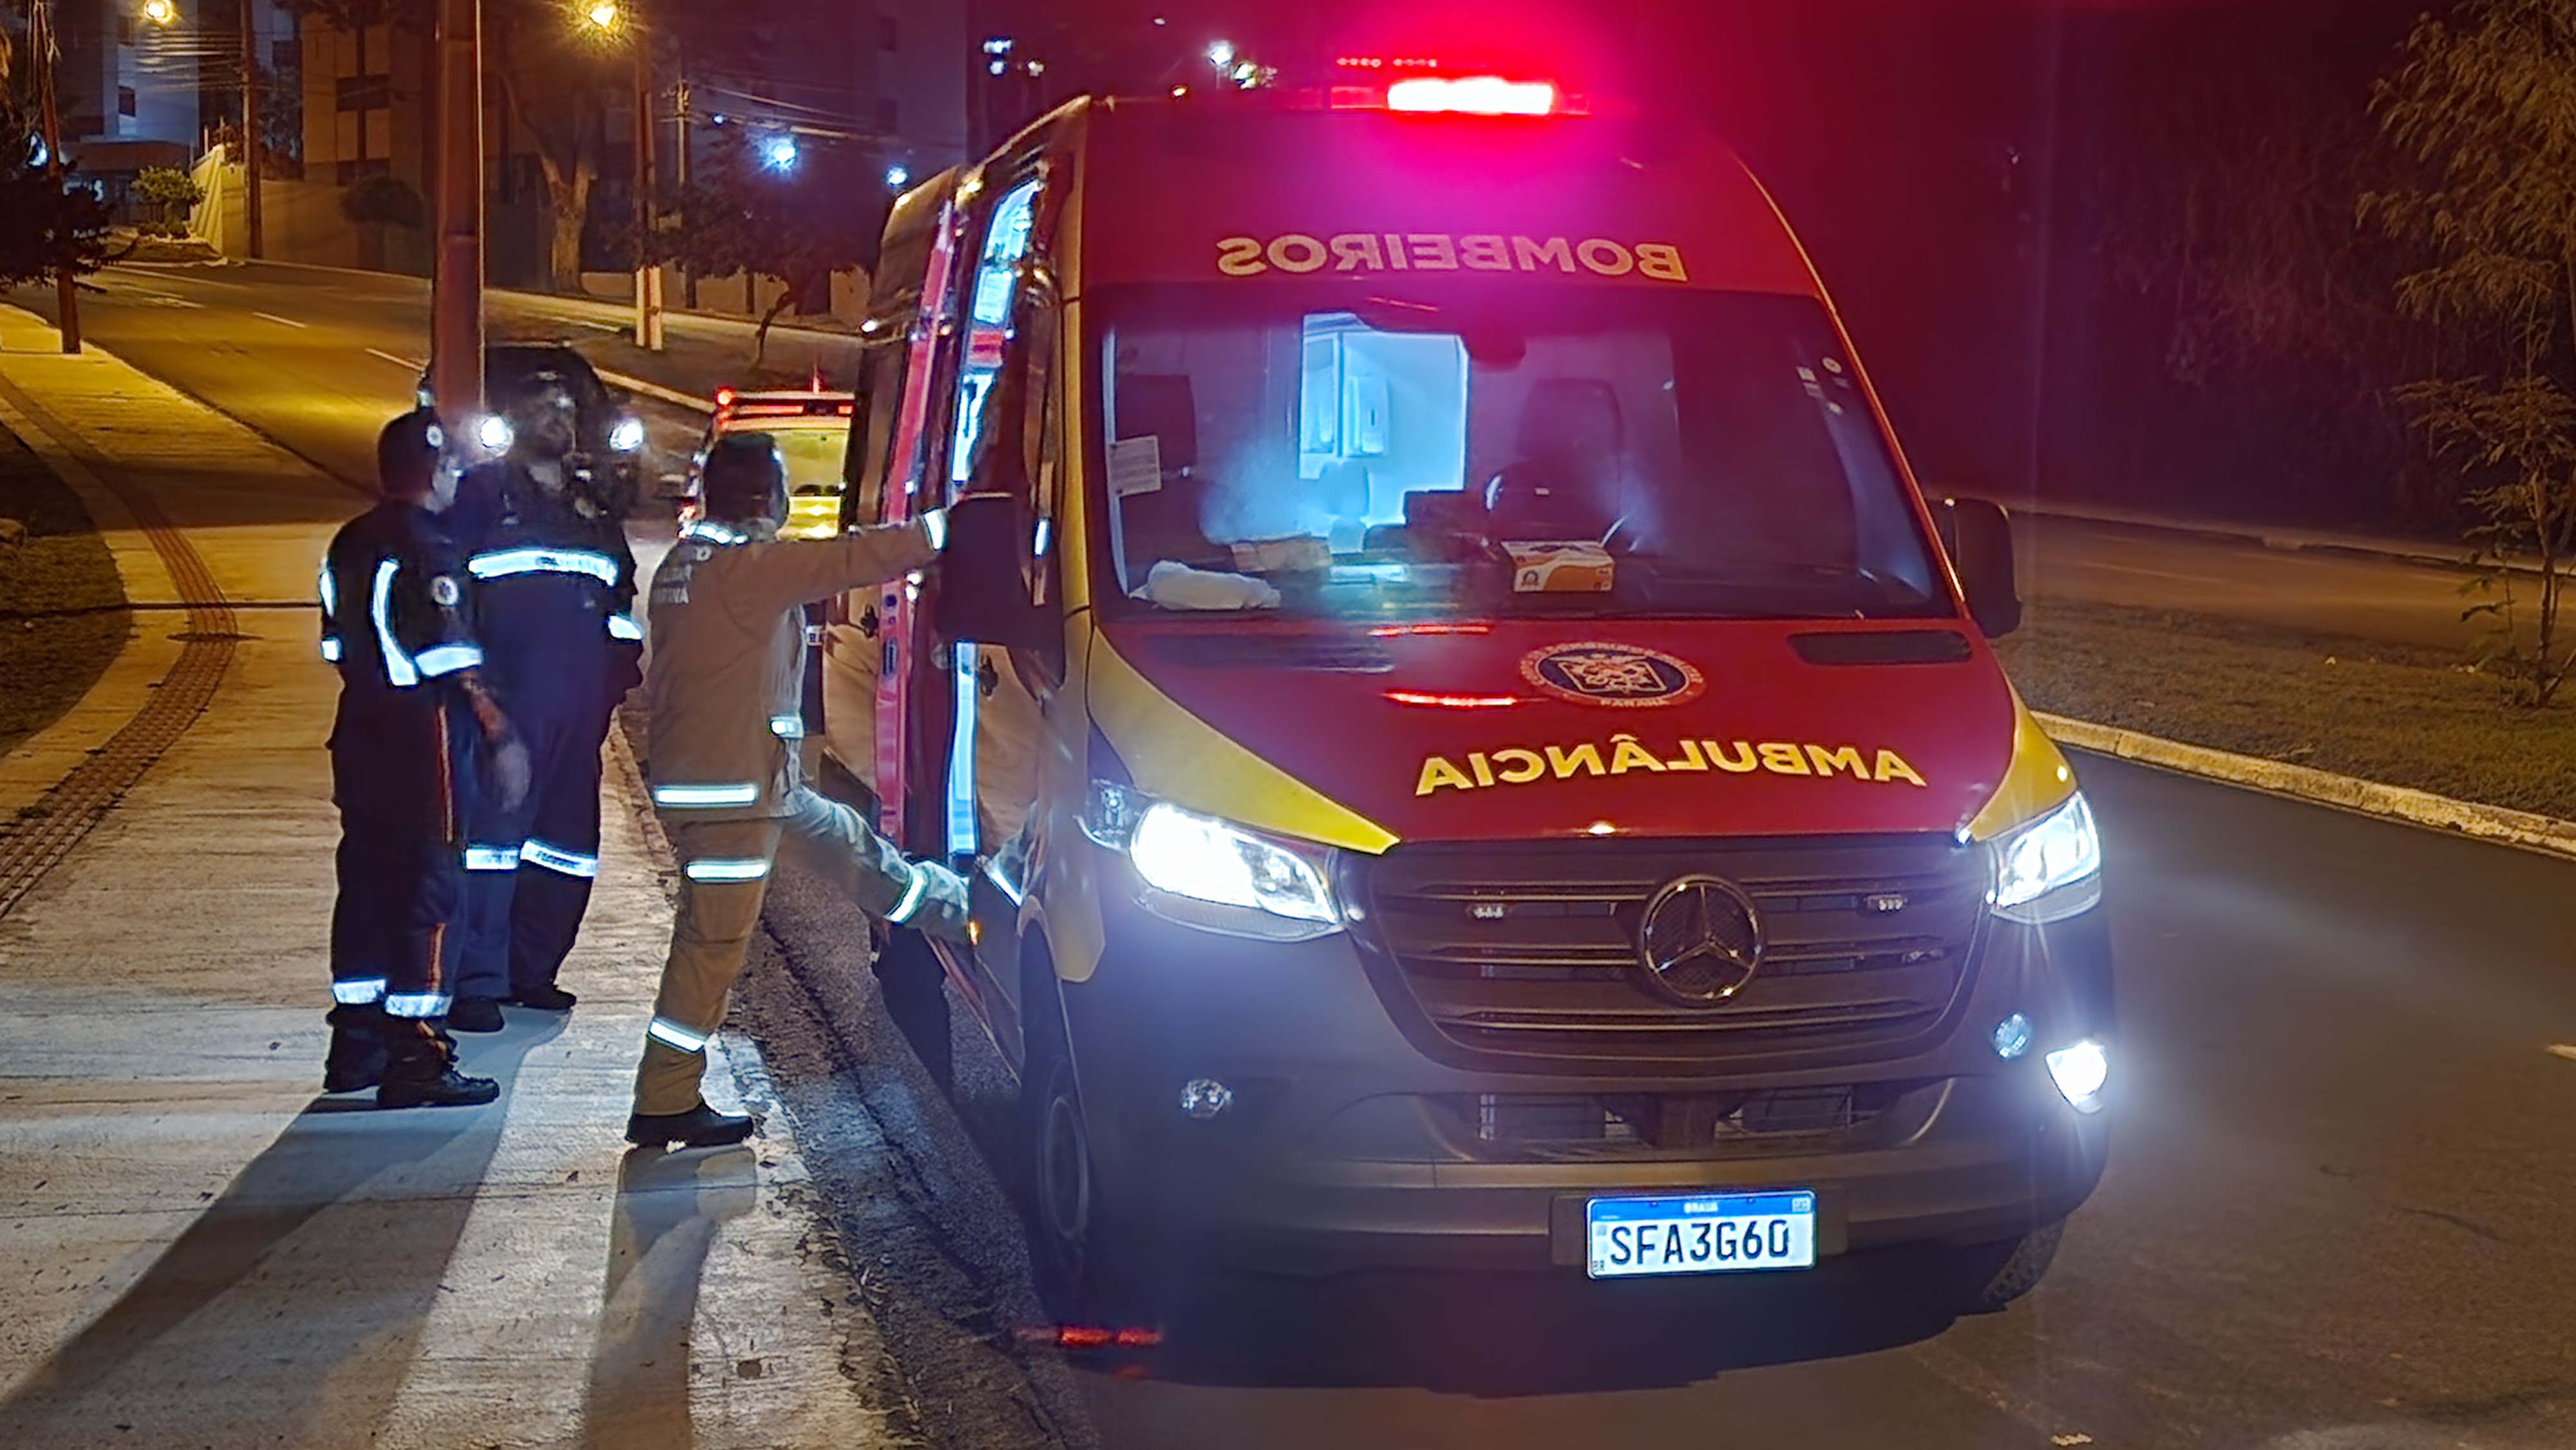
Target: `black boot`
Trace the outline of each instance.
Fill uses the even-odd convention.
[[[577,996],[550,983],[514,989],[511,995],[503,1000],[509,1005],[552,1012],[570,1011],[577,1001]]]
[[[478,1033],[495,1033],[504,1030],[506,1023],[499,1000],[486,998],[458,998],[452,1005],[446,1024],[452,1031]]]
[[[386,1018],[379,1003],[335,1006],[327,1017],[332,1027],[332,1038],[326,1059],[324,1089],[327,1093],[354,1092],[377,1086],[383,1076],[388,1055],[385,1038]]]
[[[757,1116],[719,1113],[701,1101],[689,1111],[673,1114],[631,1114],[626,1131],[627,1141],[638,1146],[662,1147],[676,1144],[683,1147],[725,1146],[744,1142],[762,1123]]]
[[[497,1080],[465,1076],[455,1070],[453,1041],[426,1020],[388,1018],[389,1054],[377,1095],[378,1107],[465,1106],[491,1103],[500,1095]]]

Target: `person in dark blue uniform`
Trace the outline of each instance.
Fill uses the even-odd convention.
[[[456,1072],[454,1044],[444,1030],[458,955],[464,816],[485,774],[501,799],[526,794],[527,755],[477,673],[483,656],[473,631],[469,575],[433,515],[454,499],[455,480],[434,415],[423,409],[394,420],[377,441],[382,501],[334,534],[320,574],[322,654],[340,670],[341,690],[329,747],[343,832],[337,855],[338,893],[331,926],[332,1041],[325,1069],[326,1092],[376,1088],[379,1106],[486,1104],[499,1095],[497,1082]]]
[[[518,809],[485,811],[472,820],[467,853],[467,933],[452,1027],[472,1032],[502,1027],[501,1003],[554,1011],[568,1010],[577,999],[556,980],[577,936],[599,865],[601,748],[616,705],[640,679],[641,632],[633,618],[635,563],[621,526],[622,507],[597,495],[577,466],[575,403],[562,381],[540,374],[508,407],[513,443],[507,456],[466,475],[454,517],[454,531],[475,584],[486,681],[531,751],[533,787]]]

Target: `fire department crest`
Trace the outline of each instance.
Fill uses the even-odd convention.
[[[1694,666],[1671,655],[1637,646],[1595,641],[1559,645],[1531,652],[1521,660],[1521,673],[1531,685],[1558,699],[1615,709],[1677,705],[1697,698],[1705,689],[1705,679]]]

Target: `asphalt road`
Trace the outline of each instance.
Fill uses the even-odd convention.
[[[849,1301],[875,1313],[904,1357],[912,1414],[936,1444],[995,1446],[2043,1445],[2518,1450],[2576,1442],[2576,1046],[2576,971],[2576,866],[2092,760],[2083,768],[2108,835],[2126,1020],[2114,1088],[2120,1125],[2110,1175],[2041,1291],[2004,1314],[1954,1322],[1925,1288],[1942,1266],[1906,1260],[1837,1263],[1814,1275],[1749,1283],[1589,1286],[1577,1279],[1212,1282],[1173,1319],[1165,1347],[1112,1362],[1041,1347],[1014,1206],[1007,1087],[985,1048],[955,1027],[956,1087],[935,1088],[867,976],[862,923],[812,882],[782,881],[739,1016],[760,1034],[848,1257]],[[85,300],[93,338],[348,477],[362,479],[374,427],[407,400],[424,327],[418,283],[337,273],[233,268],[110,272]],[[2041,594],[2240,614],[2303,627],[2431,644],[2456,618],[2455,578],[2441,570],[2118,527],[2044,522],[2027,557]],[[749,356],[743,328],[679,321],[672,355],[646,362],[610,333],[612,308],[500,300],[515,326],[586,330],[603,365],[703,391]],[[657,420],[657,445],[685,447],[695,423],[676,411]]]
[[[1932,1291],[1942,1265],[1904,1257],[1839,1261],[1807,1277],[1593,1287],[1578,1277],[1353,1279],[1313,1284],[1203,1279],[1157,1350],[1100,1359],[1030,1344],[1038,1319],[1012,1211],[1008,1090],[986,1047],[955,1027],[958,1088],[935,1091],[867,981],[859,919],[811,882],[783,881],[739,1013],[760,1032],[826,1203],[841,1221],[859,1291],[901,1348],[926,1431],[944,1444],[1193,1447],[1871,1446],[2268,1447],[2272,1450],[2534,1450],[2576,1443],[2576,1045],[2576,866],[2096,759],[2082,765],[2106,832],[2123,1013],[2112,1168],[2039,1291],[2002,1314],[1953,1320]]]
[[[347,482],[371,481],[373,434],[390,415],[409,407],[428,346],[427,283],[407,277],[268,264],[112,267],[85,282],[80,309],[85,337],[252,426]],[[755,375],[753,329],[746,321],[670,316],[666,352],[647,354],[627,340],[623,306],[517,293],[487,293],[488,336],[572,340],[598,367],[702,397],[723,383],[742,383]],[[854,338],[782,328],[771,335],[766,366],[799,378],[816,365],[847,387],[856,353]],[[662,471],[677,471],[698,439],[704,415],[639,398]],[[53,319],[56,306],[51,288],[24,287],[0,295]]]

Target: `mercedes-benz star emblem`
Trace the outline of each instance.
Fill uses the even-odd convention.
[[[1763,948],[1760,919],[1750,898],[1732,883],[1707,875],[1690,875],[1668,882],[1648,900],[1638,930],[1638,959],[1645,982],[1658,993],[1686,1006],[1713,1006],[1729,1000],[1750,983],[1758,969]]]

